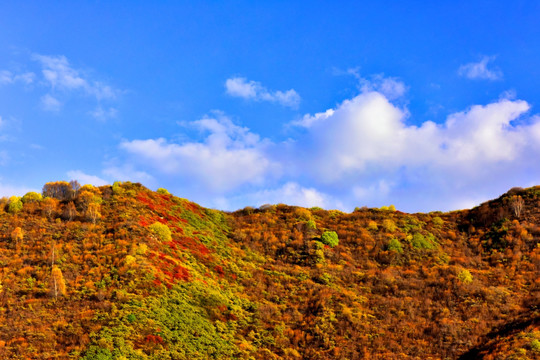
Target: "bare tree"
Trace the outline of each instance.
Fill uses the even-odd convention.
[[[521,215],[523,209],[524,203],[524,201],[521,196],[513,196],[511,200],[510,205],[516,217],[519,218]]]

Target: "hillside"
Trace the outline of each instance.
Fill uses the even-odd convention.
[[[0,201],[0,359],[433,359],[540,359],[540,188],[513,189],[499,198],[472,209],[447,213],[407,214],[391,209],[358,209],[351,213],[313,208],[309,209],[278,204],[244,209],[231,213],[203,208],[185,199],[178,198],[161,189],[155,192],[129,182],[96,188],[61,182],[45,184],[42,194],[29,193],[21,199],[14,197]]]

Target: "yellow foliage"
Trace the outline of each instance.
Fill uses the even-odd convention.
[[[51,283],[52,291],[56,299],[59,296],[65,296],[66,294],[66,285],[65,280],[62,273],[60,269],[55,265],[52,269],[51,275],[52,279]]]

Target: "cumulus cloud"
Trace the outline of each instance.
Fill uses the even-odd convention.
[[[79,181],[82,184],[90,184],[95,186],[99,186],[106,185],[109,183],[107,181],[97,176],[91,175],[85,173],[80,170],[72,170],[67,172],[67,176],[71,179]]]
[[[268,144],[246,128],[236,125],[228,118],[218,112],[215,117],[206,117],[190,124],[208,135],[202,142],[195,142],[174,143],[163,138],[140,140],[125,141],[120,144],[120,148],[133,155],[136,161],[152,167],[162,173],[168,175],[177,176],[191,183],[203,183],[209,190],[219,192],[231,190],[243,184],[260,183],[276,165],[264,155],[264,149]]]
[[[474,79],[497,80],[502,79],[503,75],[502,71],[497,68],[488,69],[488,64],[493,61],[496,57],[485,56],[478,62],[474,62],[463,65],[459,67],[458,72],[459,75],[470,79]]]
[[[517,185],[511,181],[533,180],[540,175],[540,169],[531,159],[532,154],[540,154],[540,118],[536,116],[526,117],[531,105],[524,101],[502,98],[490,104],[473,106],[464,111],[449,115],[444,123],[439,124],[429,121],[417,125],[411,124],[408,111],[395,105],[385,96],[377,91],[366,89],[361,94],[340,104],[334,108],[314,115],[308,115],[294,124],[305,129],[303,137],[296,139],[295,148],[297,162],[294,166],[303,169],[303,173],[309,174],[317,188],[332,188],[331,193],[340,192],[342,196],[347,196],[341,189],[351,189],[352,196],[359,201],[373,201],[373,193],[381,199],[400,198],[414,204],[412,197],[417,197],[415,206],[434,207],[446,198],[448,208],[468,200],[459,198],[460,193],[469,198],[478,198],[480,194]],[[306,157],[315,160],[307,162]]]
[[[249,81],[245,78],[241,77],[234,77],[226,80],[225,85],[227,94],[235,97],[239,97],[250,100],[276,102],[284,106],[293,108],[297,108],[301,99],[298,93],[293,88],[286,91],[270,91],[260,83],[255,81]]]
[[[335,207],[350,211],[356,206],[379,206],[393,203],[400,209],[406,211],[449,210],[471,205],[496,196],[514,186],[528,186],[539,182],[540,168],[535,160],[540,154],[540,116],[530,115],[530,105],[525,101],[504,96],[485,105],[474,105],[460,112],[449,114],[443,122],[416,122],[405,106],[400,106],[391,100],[405,91],[396,79],[378,78],[362,88],[358,95],[320,113],[306,115],[291,125],[302,129],[295,137],[281,143],[270,143],[248,129],[237,125],[220,112],[190,124],[202,134],[202,140],[173,141],[162,138],[123,141],[119,146],[127,156],[125,163],[134,171],[139,168],[159,175],[159,182],[164,180],[180,189],[199,190],[197,201],[228,209],[252,205],[281,202],[306,206]]]

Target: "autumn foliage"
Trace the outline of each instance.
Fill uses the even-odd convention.
[[[357,209],[351,213],[302,208],[278,204],[227,213],[204,208],[170,194],[167,190],[151,191],[138,184],[128,182],[99,187],[81,186],[76,182],[46,183],[42,193],[0,200],[0,359],[434,359],[537,359],[540,355],[540,244],[540,188],[516,189],[474,209],[447,213],[407,214],[391,209]]]

